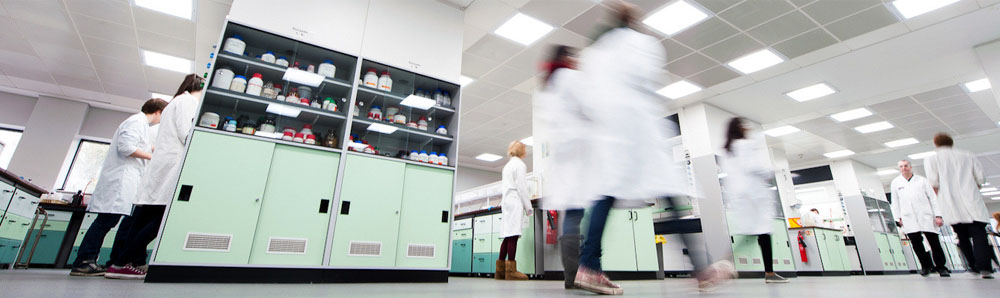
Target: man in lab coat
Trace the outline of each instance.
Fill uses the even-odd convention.
[[[924,177],[914,174],[909,160],[900,160],[897,165],[901,175],[893,179],[890,186],[892,200],[891,209],[897,225],[900,229],[910,240],[921,266],[921,275],[927,277],[932,269],[944,277],[950,276],[945,264],[946,260],[938,238],[938,228],[944,224],[937,202],[937,198],[931,186]],[[933,261],[924,247],[924,237],[926,237],[933,254]]]
[[[88,204],[88,211],[99,214],[90,226],[82,241],[70,276],[102,276],[107,270],[96,262],[104,239],[109,230],[117,225],[122,216],[131,214],[132,206],[146,162],[152,157],[152,141],[150,137],[150,127],[159,123],[162,111],[168,105],[165,100],[154,98],[145,102],[141,108],[141,112],[131,116],[121,123],[115,132],[103,164],[99,179]],[[123,240],[116,237],[116,242]]]
[[[926,158],[924,163],[927,179],[938,197],[938,202],[945,222],[953,227],[959,241],[958,246],[974,271],[979,271],[983,279],[993,279],[990,261],[991,258],[986,235],[986,226],[989,221],[989,215],[982,196],[979,190],[984,182],[983,167],[971,152],[952,148],[953,142],[952,138],[946,134],[940,133],[934,137],[934,143],[937,148],[936,154]]]

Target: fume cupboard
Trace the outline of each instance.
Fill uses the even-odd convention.
[[[265,134],[248,134],[201,126],[193,127],[176,190],[166,213],[146,280],[150,282],[278,282],[447,281],[451,247],[451,208],[457,152],[460,96],[459,85],[401,67],[322,47],[227,19],[209,74],[224,67],[246,77],[260,73],[263,80],[284,86],[280,94],[289,94],[295,89],[311,89],[312,99],[333,98],[337,109],[316,108],[213,86],[217,76],[209,76],[198,117],[209,111],[223,117],[272,118],[280,132],[283,127],[304,128],[309,125],[318,138],[336,140],[326,145],[280,140]],[[254,57],[270,50],[304,69],[328,59],[336,68],[335,75],[324,77],[317,86],[287,76],[291,68]],[[424,130],[367,117],[375,105],[395,108],[409,119],[427,118],[433,125],[446,127],[447,133]],[[401,104],[419,88],[447,90],[452,96],[452,104],[419,107]],[[390,73],[394,82],[388,91],[366,87],[360,80],[368,69]],[[446,164],[434,164],[401,158],[397,151],[436,151],[451,157]],[[239,34],[247,45],[243,54],[222,51],[225,40]],[[363,144],[380,152],[362,150]]]

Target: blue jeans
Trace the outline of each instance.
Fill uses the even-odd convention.
[[[80,245],[76,259],[73,263],[73,267],[81,267],[84,261],[96,261],[105,237],[111,228],[117,225],[123,215],[110,213],[99,213],[87,231]]]
[[[611,208],[615,200],[613,197],[605,197],[595,203],[591,210],[589,225],[585,237],[581,253],[580,265],[592,270],[601,271],[601,243],[607,219]]]

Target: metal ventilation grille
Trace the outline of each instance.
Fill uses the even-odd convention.
[[[192,233],[188,233],[185,241],[184,250],[191,250],[216,251],[229,251],[232,238],[232,235],[206,234]]]
[[[407,257],[430,258],[434,258],[435,254],[435,246],[433,245],[409,244],[407,251]]]
[[[753,258],[752,260],[753,264],[758,265],[758,264],[762,264],[762,260],[759,258]]]
[[[783,259],[784,264],[787,265],[791,264],[791,260],[789,259]]]
[[[380,256],[382,243],[380,242],[359,242],[351,241],[350,244],[348,255],[353,256]]]
[[[284,254],[305,254],[307,245],[307,239],[291,238],[277,238],[271,237],[268,244],[267,253]]]
[[[780,264],[779,259],[773,259],[772,264]]]
[[[738,263],[741,264],[745,265],[749,264],[749,259],[745,257],[739,257],[738,259]]]

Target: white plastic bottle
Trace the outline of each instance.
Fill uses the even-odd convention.
[[[425,117],[420,117],[420,118],[417,123],[417,128],[421,130],[427,131],[428,129],[428,123]]]
[[[374,68],[370,68],[365,75],[363,81],[363,85],[367,87],[374,88],[378,89],[378,84],[379,78]]]
[[[223,47],[223,51],[234,54],[239,55],[243,55],[246,47],[246,43],[245,43],[240,35],[234,35],[231,37],[226,39]]]
[[[255,73],[252,77],[247,83],[246,92],[247,94],[257,96],[261,96],[263,88],[263,84],[262,75],[259,73]]]
[[[423,162],[428,162],[429,158],[429,156],[426,151],[420,151],[419,155],[418,156],[418,161]]]
[[[378,89],[383,90],[389,92],[391,92],[392,84],[392,80],[388,71],[386,71],[382,73],[383,74],[379,77],[378,84]]]
[[[273,52],[269,51],[267,51],[261,56],[261,60],[268,63],[275,63],[276,59],[276,58]]]
[[[429,154],[428,163],[434,164],[438,164],[439,160],[439,158],[436,152],[432,152]]]
[[[444,102],[443,106],[447,107],[451,107],[452,105],[452,97],[451,97],[449,92],[445,91],[443,93],[443,100]]]
[[[245,77],[240,75],[236,75],[233,79],[229,89],[232,91],[239,92],[241,93],[246,91],[247,83],[247,81]]]
[[[331,78],[335,77],[336,71],[336,67],[331,60],[324,60],[319,66],[317,70],[317,74],[323,75]]]
[[[447,130],[444,125],[440,125],[436,130],[436,133],[441,134],[447,135]]]
[[[275,62],[275,64],[282,65],[280,66],[288,67],[289,65],[289,63],[286,57],[282,56],[279,56]]]
[[[418,161],[419,159],[419,154],[416,150],[412,150],[409,155],[409,158],[407,159],[414,161]]]
[[[440,165],[448,165],[448,159],[446,155],[442,153],[442,154],[439,155],[439,159]]]

